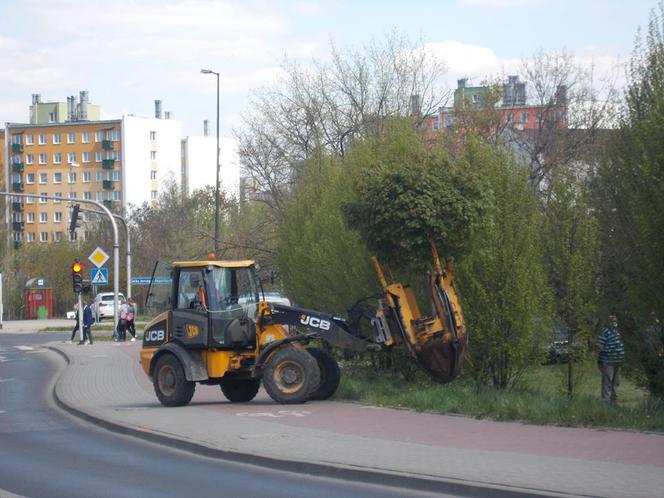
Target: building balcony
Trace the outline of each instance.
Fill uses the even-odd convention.
[[[23,162],[15,162],[13,163],[12,164],[12,171],[16,173],[20,173],[24,171],[24,166],[25,166]]]
[[[22,144],[13,143],[12,146],[12,152],[15,153],[22,153],[24,149]]]
[[[13,211],[15,211],[19,212],[24,210],[24,204],[21,202],[12,202],[12,207]]]
[[[15,232],[18,231],[23,231],[24,229],[24,222],[20,222],[14,221],[12,225]]]
[[[15,192],[19,192],[19,193],[24,191],[24,186],[23,182],[13,182],[12,185],[12,190]]]
[[[103,159],[102,162],[102,168],[105,169],[113,169],[115,160],[113,159]]]
[[[114,190],[114,182],[110,180],[103,180],[102,184],[102,188],[106,190]]]
[[[110,140],[103,140],[102,143],[102,148],[105,150],[113,150],[113,142]]]

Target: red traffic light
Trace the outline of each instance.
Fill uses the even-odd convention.
[[[82,272],[83,268],[83,265],[79,262],[75,262],[71,267],[72,271],[76,273],[78,273]]]

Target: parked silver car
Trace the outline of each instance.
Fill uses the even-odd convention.
[[[95,297],[92,308],[96,319],[99,323],[103,318],[113,318],[114,312],[114,292],[105,292],[103,293],[98,293]],[[120,302],[125,299],[123,293],[118,293],[118,301]]]

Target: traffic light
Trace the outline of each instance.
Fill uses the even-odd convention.
[[[83,280],[82,276],[83,266],[77,258],[71,266],[72,277],[73,291],[76,293],[80,293],[83,289]]]
[[[80,204],[75,204],[73,207],[71,215],[69,230],[71,234],[74,234],[76,229],[78,226],[80,208]]]

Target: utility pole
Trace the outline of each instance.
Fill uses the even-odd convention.
[[[219,73],[208,69],[201,69],[201,74],[214,74],[216,77],[216,92],[217,97],[216,106],[216,165],[215,210],[215,233],[214,250],[216,259],[220,257],[220,144],[219,115],[220,111],[219,106]]]

